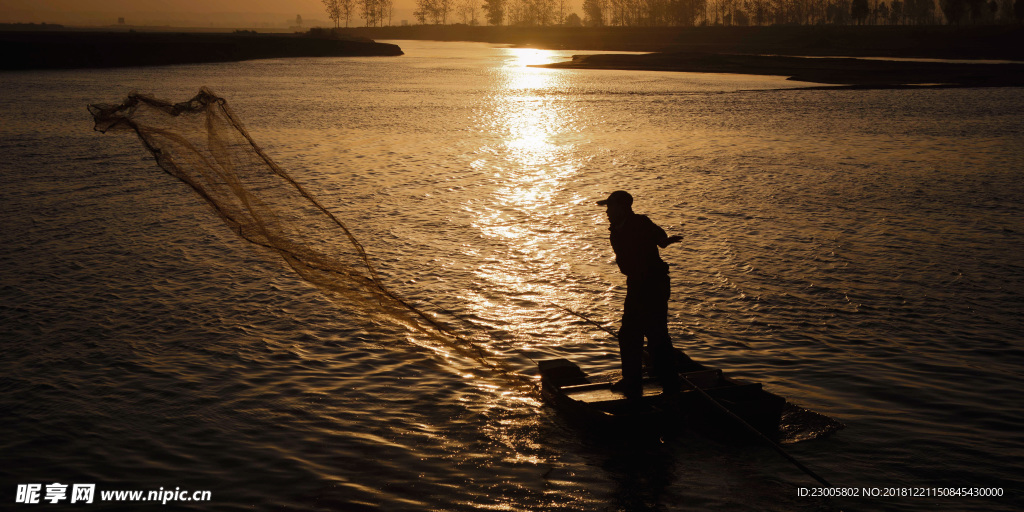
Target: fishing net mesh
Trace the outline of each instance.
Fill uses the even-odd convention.
[[[384,285],[362,246],[348,227],[267,156],[250,136],[229,108],[225,99],[204,88],[187,102],[171,103],[134,92],[121,104],[94,104],[89,106],[97,131],[133,130],[162,169],[187,184],[206,201],[235,232],[244,239],[277,252],[303,279],[349,300],[373,301],[375,313],[447,341],[448,347],[502,373],[511,373],[505,365],[494,360],[485,348],[456,334],[431,316],[393,293]]]
[[[90,104],[98,132],[128,128],[135,131],[161,168],[186,183],[211,205],[229,226],[242,238],[278,252],[292,268],[315,284],[344,292],[359,291],[371,294],[379,299],[397,300],[381,283],[362,246],[345,225],[306,191],[264,153],[234,116],[224,99],[204,89],[187,102],[173,104],[140,94],[132,94],[120,105]]]

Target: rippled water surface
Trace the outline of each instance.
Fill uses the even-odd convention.
[[[102,489],[211,489],[210,510],[1018,510],[1024,490],[1021,392],[1024,357],[1024,94],[1020,88],[886,91],[806,90],[781,78],[641,72],[547,70],[527,67],[570,54],[465,43],[400,42],[407,55],[398,58],[300,59],[138,69],[1,73],[0,184],[2,288],[2,500],[11,502],[17,483],[96,483]],[[794,403],[843,421],[847,428],[826,437],[786,444],[786,450],[836,485],[855,487],[1002,487],[1003,498],[807,498],[796,491],[816,484],[770,449],[754,444],[735,444],[686,431],[654,440],[613,440],[581,434],[540,401],[534,379],[536,359],[568,356],[595,374],[617,369],[617,346],[606,333],[558,307],[567,307],[615,329],[625,286],[611,255],[603,211],[592,203],[616,188],[633,192],[637,209],[686,241],[662,252],[672,268],[671,328],[676,345],[698,359],[757,381]],[[242,242],[193,191],[160,170],[132,134],[94,132],[86,104],[119,101],[132,90],[182,102],[203,85],[223,96],[265,150],[351,228],[392,290],[472,341],[472,348],[424,336],[372,303],[320,290],[292,273],[276,253]]]

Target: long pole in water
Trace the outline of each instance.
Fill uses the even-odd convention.
[[[617,334],[608,328],[601,324],[580,313],[576,312],[569,308],[552,302],[548,302],[553,306],[559,309],[577,317],[601,329],[613,337],[617,337]]]
[[[689,386],[715,407],[773,448],[779,454],[803,472],[813,478],[818,482],[827,487],[833,487],[830,483],[790,455],[775,442],[734,413],[684,375],[684,379]],[[598,327],[614,337],[618,335],[606,327],[582,314],[560,305],[551,303],[555,307],[580,318]]]
[[[693,389],[722,412],[734,420],[770,446],[778,453],[802,471],[826,487],[833,487],[830,483],[793,457],[784,450],[775,442],[734,413],[684,375],[684,379]]]

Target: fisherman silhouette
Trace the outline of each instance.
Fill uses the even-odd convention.
[[[682,240],[680,236],[670,236],[645,215],[635,214],[632,209],[633,198],[628,192],[618,190],[596,204],[607,207],[611,243],[619,269],[626,276],[627,288],[620,330],[618,336],[623,378],[613,386],[613,390],[620,391],[629,399],[638,399],[642,396],[643,346],[646,337],[654,373],[666,393],[678,392],[679,381],[675,363],[675,354],[668,331],[667,316],[670,282],[668,265],[660,258],[659,249]]]

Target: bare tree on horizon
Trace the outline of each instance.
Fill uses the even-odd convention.
[[[340,19],[341,21],[343,11],[341,1],[343,0],[322,0],[323,3],[327,12],[328,17],[335,23],[335,28],[340,27]]]

